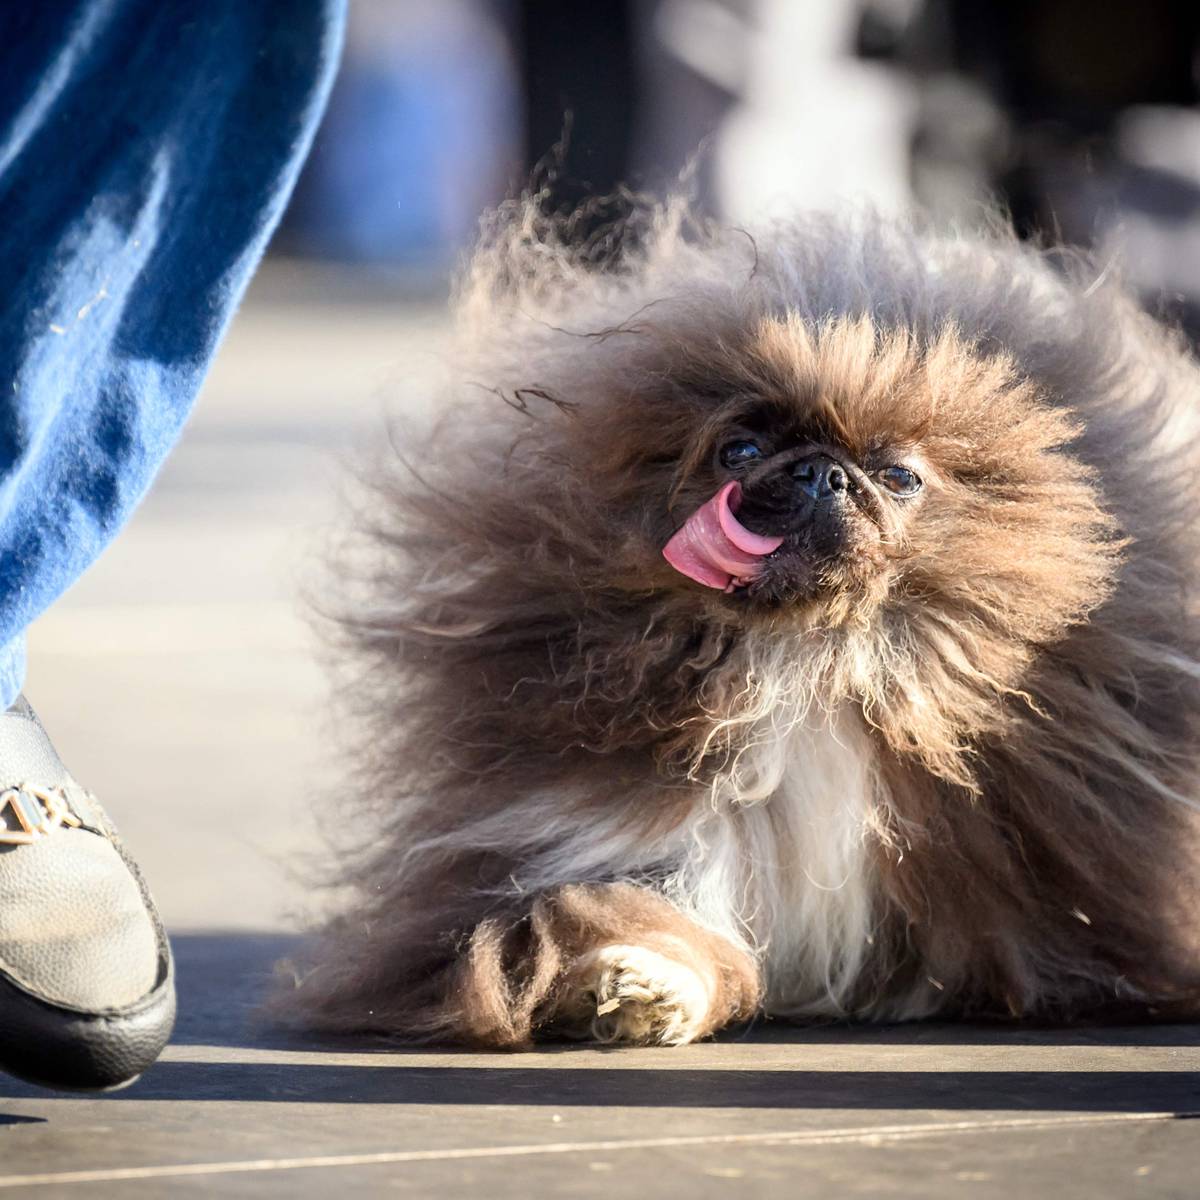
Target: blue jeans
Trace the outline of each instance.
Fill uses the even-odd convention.
[[[24,671],[24,629],[85,570],[126,521],[180,432],[212,356],[288,198],[325,102],[340,45],[343,0],[32,0],[0,5],[0,269],[10,280],[0,294],[0,703],[7,708],[21,688]]]

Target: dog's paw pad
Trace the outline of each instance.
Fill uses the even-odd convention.
[[[666,955],[641,947],[614,944],[593,952],[580,964],[574,1012],[586,1022],[587,1035],[599,1042],[674,1045],[687,1043],[707,1032],[706,1021],[712,1001],[711,986],[695,969]]]

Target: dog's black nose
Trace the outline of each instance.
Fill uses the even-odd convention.
[[[816,455],[797,462],[792,468],[792,475],[802,491],[815,500],[827,499],[838,493],[846,492],[848,485],[848,479],[844,468],[834,460],[824,455]]]

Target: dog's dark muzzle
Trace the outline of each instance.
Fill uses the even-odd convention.
[[[870,507],[876,500],[873,487],[856,465],[823,449],[810,448],[775,455],[743,480],[739,519],[752,532],[794,538],[802,534],[833,550],[841,540],[853,510]]]
[[[843,465],[825,454],[817,454],[792,464],[791,475],[800,494],[818,503],[835,499],[848,491],[851,482]]]

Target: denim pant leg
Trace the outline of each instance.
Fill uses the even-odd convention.
[[[0,294],[0,705],[8,706],[21,688],[26,626],[76,579],[127,520],[179,433],[215,348],[289,196],[325,101],[340,45],[344,0],[41,0],[0,6],[0,270],[8,279]]]

